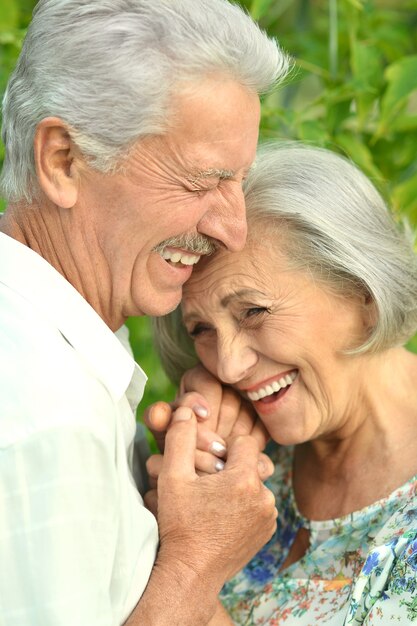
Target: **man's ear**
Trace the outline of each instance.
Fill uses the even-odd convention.
[[[67,127],[60,118],[49,117],[42,120],[36,128],[34,142],[34,157],[39,185],[47,197],[56,205],[64,209],[73,207],[77,201],[78,193],[78,174],[76,166],[76,152]]]

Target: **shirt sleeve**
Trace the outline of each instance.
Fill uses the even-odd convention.
[[[112,453],[101,440],[87,431],[59,428],[35,434],[0,451],[0,608],[1,622],[10,626],[119,626],[109,592],[117,534],[117,513],[118,495]]]

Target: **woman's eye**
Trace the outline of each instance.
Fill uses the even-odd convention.
[[[197,323],[197,324],[188,330],[188,334],[189,334],[191,338],[195,339],[197,337],[210,330],[212,329],[207,325],[202,323]]]
[[[269,312],[267,308],[265,307],[252,307],[245,310],[245,318],[248,318],[256,316]]]
[[[243,311],[240,321],[240,324],[249,328],[255,329],[262,324],[265,319],[265,316],[269,314],[270,310],[266,307],[249,307]]]

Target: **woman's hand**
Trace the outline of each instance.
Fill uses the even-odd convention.
[[[200,423],[204,423],[211,436],[207,431],[201,436],[206,438],[207,446],[214,441],[223,443],[228,437],[249,434],[255,438],[259,445],[259,449],[263,450],[268,440],[268,435],[266,430],[250,404],[243,399],[231,388],[223,385],[200,364],[185,373],[182,379],[177,399],[173,403],[156,402],[145,410],[144,419],[146,424],[153,434],[161,452],[163,452],[166,432],[174,410],[180,406],[186,406],[192,409]]]
[[[264,448],[267,440],[266,430],[254,411],[252,406],[231,388],[222,386],[214,377],[200,365],[185,373],[180,388],[180,394],[173,403],[158,402],[150,406],[145,413],[145,421],[155,436],[159,449],[163,452],[166,432],[174,410],[181,406],[191,408],[199,421],[198,426],[196,461],[196,468],[199,472],[214,473],[223,469],[227,454],[227,448],[231,440],[240,435],[251,435],[257,443],[260,451]],[[151,481],[151,486],[155,486],[162,464],[162,456],[154,455],[148,461],[147,466]],[[266,455],[259,453],[259,475],[263,481],[273,473],[273,465]]]

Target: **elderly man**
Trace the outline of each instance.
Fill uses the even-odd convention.
[[[215,476],[197,476],[194,469],[195,417],[188,408],[178,409],[167,437],[165,463],[159,486],[159,525],[144,505],[131,476],[134,410],[141,397],[146,378],[115,333],[130,315],[162,315],[178,305],[183,285],[201,256],[221,247],[236,251],[245,244],[246,226],[241,183],[254,158],[258,132],[260,94],[286,75],[287,58],[237,6],[217,0],[40,0],[4,99],[3,132],[6,154],[1,183],[9,207],[0,222],[0,448],[0,609],[1,623],[10,626],[84,626],[155,625],[195,625],[224,623],[215,598],[223,583],[273,534],[276,514],[273,498],[257,477],[257,447],[250,438],[239,438],[230,450],[226,470]]]

